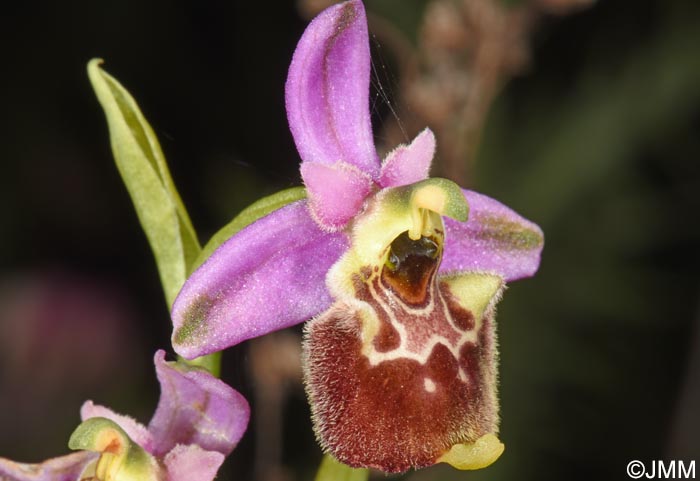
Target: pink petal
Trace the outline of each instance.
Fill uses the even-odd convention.
[[[544,243],[543,233],[538,226],[499,202],[484,195],[468,190],[463,190],[470,209],[468,221],[463,223],[445,217],[446,236],[443,261],[439,272],[485,271],[497,273],[507,281],[533,276],[539,267],[541,253]]]
[[[370,56],[366,17],[362,1],[352,0],[329,8],[316,17],[308,26],[298,44],[291,63],[286,84],[286,105],[289,125],[302,160],[329,165],[341,160],[354,166],[375,178],[379,170],[379,162],[374,145],[369,107]]]
[[[94,404],[91,400],[87,400],[81,408],[80,413],[82,421],[95,417],[101,417],[112,420],[120,426],[132,440],[149,452],[151,452],[153,444],[152,436],[144,426],[134,419],[128,416],[118,414],[106,407]]]
[[[254,337],[302,322],[327,309],[332,301],[325,284],[326,272],[348,247],[348,239],[344,233],[329,234],[321,230],[309,214],[306,201],[302,200],[282,207],[245,228],[225,242],[185,283],[173,306],[172,317],[174,323],[173,346],[178,353],[186,358],[192,358],[217,351]]]
[[[34,464],[18,463],[4,458],[0,458],[0,480],[5,481],[76,481],[79,477],[87,465],[97,457],[96,453],[81,451],[63,456],[50,459],[38,464]]]
[[[165,353],[160,349],[156,354],[154,360],[157,376],[161,386],[161,394],[157,409],[149,425],[154,442],[153,455],[162,456],[179,444],[195,444],[208,451],[216,451],[226,456],[233,450],[244,433],[248,423],[250,414],[249,405],[243,396],[223,382],[204,370],[165,361]]]
[[[426,179],[435,153],[436,142],[434,135],[430,129],[426,128],[408,145],[400,145],[387,155],[382,166],[379,181],[379,185],[385,188],[390,187],[394,187],[411,184]]]
[[[214,479],[218,470],[225,458],[223,454],[213,451],[206,451],[195,445],[187,446],[178,445],[164,457],[164,462],[167,473],[167,481],[210,481]]]
[[[306,162],[301,164],[301,174],[308,192],[310,208],[314,219],[324,228],[329,231],[335,231],[341,228],[354,216],[361,210],[365,199],[372,189],[372,179],[364,173],[353,166],[344,162],[339,162],[331,166]]]

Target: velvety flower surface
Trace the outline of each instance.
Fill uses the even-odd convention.
[[[312,409],[315,432],[323,448],[347,464],[396,472],[444,461],[464,470],[490,465],[504,449],[497,438],[498,414],[494,309],[506,282],[533,275],[538,268],[544,239],[540,228],[499,202],[443,179],[427,178],[435,150],[435,137],[427,128],[409,144],[398,146],[381,162],[374,147],[369,108],[370,54],[365,12],[361,1],[354,0],[330,7],[313,20],[299,42],[291,64],[286,87],[286,103],[289,125],[302,160],[300,169],[308,197],[281,208],[246,227],[223,244],[187,281],[173,305],[173,346],[185,358],[199,357],[262,334],[308,320],[304,342],[305,382]]]
[[[79,480],[104,481],[206,481],[213,480],[226,455],[232,451],[244,433],[249,419],[249,408],[245,399],[237,392],[204,370],[164,361],[164,351],[158,351],[155,356],[156,373],[161,386],[161,395],[156,411],[147,428],[132,418],[118,414],[105,407],[86,401],[81,409],[82,423],[71,436],[68,447],[82,451],[36,464],[23,464],[0,458],[0,481],[75,481]]]

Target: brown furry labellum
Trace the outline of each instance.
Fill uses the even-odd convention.
[[[443,461],[456,465],[445,458],[455,446],[471,446],[483,437],[498,432],[498,405],[496,387],[496,353],[493,311],[503,286],[502,278],[491,274],[475,273],[438,277],[443,241],[442,230],[436,230],[432,236],[412,240],[405,231],[378,257],[377,265],[363,266],[351,274],[352,295],[339,300],[326,312],[307,324],[304,346],[305,382],[312,409],[315,432],[323,448],[342,462],[354,467],[371,467],[387,472],[399,472],[424,467]],[[500,455],[502,444],[494,459],[475,467],[487,465]]]

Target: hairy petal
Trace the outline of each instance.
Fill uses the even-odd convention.
[[[90,462],[96,459],[98,454],[84,451],[50,459],[38,464],[28,464],[15,462],[4,458],[0,458],[0,480],[5,481],[75,481]]]
[[[310,23],[298,44],[291,63],[286,84],[286,106],[289,125],[303,162],[316,162],[329,165],[341,160],[353,165],[375,178],[379,170],[379,161],[374,147],[369,106],[370,56],[366,17],[363,5],[360,0],[352,0],[327,9]]]
[[[537,271],[544,242],[543,233],[538,226],[499,202],[482,194],[467,190],[462,190],[469,205],[470,213],[467,222],[459,222],[448,218],[444,219],[446,229],[444,258],[440,269],[441,273],[475,271],[482,271],[495,273],[510,281],[532,276]]]
[[[208,451],[215,451],[225,456],[232,451],[242,436],[247,426],[250,414],[249,405],[243,396],[205,370],[176,363],[166,362],[164,351],[160,350],[156,353],[154,360],[157,376],[161,386],[161,395],[157,409],[149,425],[154,441],[153,453],[159,457],[170,451],[178,444],[194,444]]]
[[[387,155],[382,165],[379,181],[379,185],[385,188],[411,184],[426,179],[434,156],[436,143],[434,135],[430,129],[426,128],[408,145],[400,145]]]
[[[192,358],[217,351],[251,338],[305,321],[328,308],[332,301],[325,284],[326,272],[347,248],[348,240],[344,233],[329,234],[321,230],[309,214],[306,200],[290,204],[275,211],[244,228],[222,245],[185,283],[173,306],[172,317],[174,323],[173,344],[176,351],[185,358]]]
[[[121,427],[132,440],[141,446],[147,451],[151,452],[153,445],[153,440],[151,434],[146,427],[134,419],[128,416],[118,414],[106,407],[94,404],[90,399],[82,405],[80,412],[82,422],[95,417],[100,417],[112,420]]]
[[[218,470],[225,458],[224,454],[214,451],[206,451],[195,445],[186,446],[178,445],[164,457],[164,463],[167,473],[167,481],[210,481],[214,479]]]
[[[372,189],[372,180],[369,176],[352,165],[344,162],[339,162],[331,166],[321,164],[305,163],[301,164],[301,174],[308,192],[310,209],[315,220],[325,229],[329,231],[335,231],[341,228],[354,216],[361,210],[365,199]]]

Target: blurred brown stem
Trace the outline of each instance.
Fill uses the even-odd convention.
[[[261,337],[251,342],[250,355],[252,375],[255,380],[254,389],[254,400],[256,416],[255,423],[256,444],[254,470],[257,481],[285,481],[291,478],[282,464],[282,442],[283,424],[282,414],[290,387],[301,385],[301,341],[297,335],[286,331],[283,331]]]

